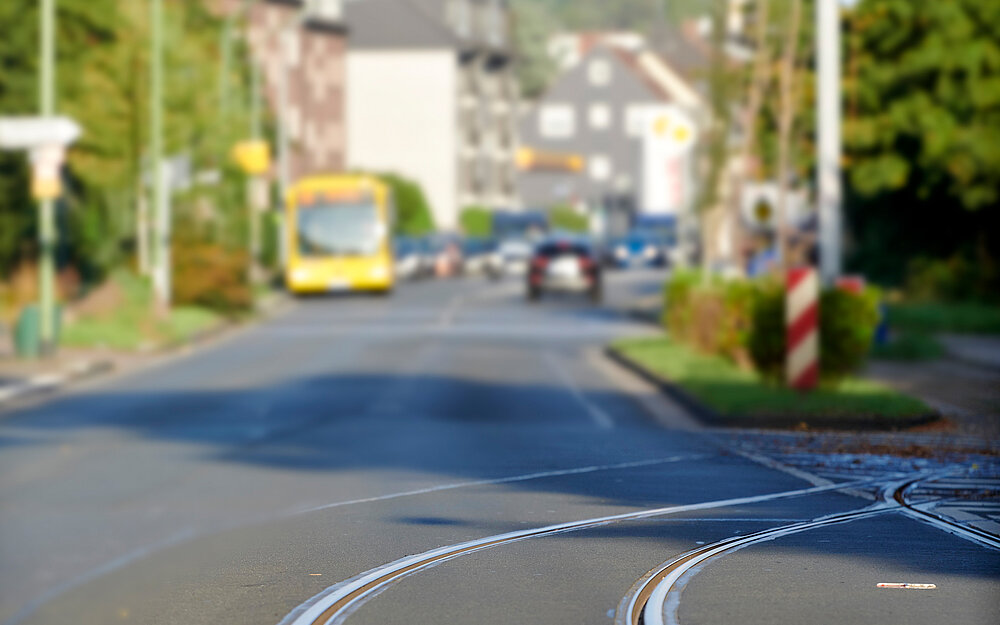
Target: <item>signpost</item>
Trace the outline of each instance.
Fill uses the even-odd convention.
[[[64,146],[72,144],[81,134],[81,127],[72,119],[67,117],[47,116],[22,116],[17,117],[0,117],[0,148],[11,150],[30,150],[48,145],[59,145]]]
[[[39,203],[39,241],[40,245],[39,278],[40,347],[43,355],[52,353],[55,349],[55,301],[54,282],[55,264],[54,257],[56,238],[54,202],[61,194],[61,171],[65,156],[65,149],[81,135],[81,127],[71,118],[50,116],[53,106],[51,88],[45,86],[53,71],[51,58],[46,63],[43,44],[42,112],[50,112],[49,116],[0,118],[0,149],[28,151],[31,157],[32,169],[32,194]],[[43,9],[43,42],[51,36],[51,24],[45,25],[46,15]]]

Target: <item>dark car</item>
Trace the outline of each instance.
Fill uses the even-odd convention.
[[[597,253],[588,242],[576,240],[551,240],[542,243],[536,247],[530,261],[527,274],[527,298],[532,301],[537,300],[546,292],[571,292],[586,293],[593,302],[600,302],[602,297],[602,275]]]

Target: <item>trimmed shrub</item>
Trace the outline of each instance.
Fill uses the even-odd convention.
[[[664,301],[662,322],[673,338],[678,341],[690,344],[689,330],[691,326],[692,310],[689,304],[692,291],[697,287],[701,279],[698,272],[689,270],[677,270],[666,283],[664,287]]]
[[[784,380],[786,341],[785,298],[785,290],[782,284],[774,280],[770,280],[757,284],[753,290],[752,301],[751,327],[747,337],[748,349],[755,368],[764,379],[775,384],[782,384]]]
[[[665,287],[666,302],[664,322],[675,339],[692,346],[702,352],[722,355],[742,366],[747,366],[749,362],[746,346],[746,335],[750,327],[750,307],[753,291],[750,283],[714,281],[706,285],[701,284],[700,273],[687,271],[677,273]]]
[[[678,272],[666,285],[664,322],[672,337],[704,353],[723,356],[743,366],[752,367],[767,381],[783,385],[786,352],[785,288],[782,283],[772,279],[724,282],[713,280],[704,285],[697,272]],[[824,383],[835,384],[860,367],[868,356],[879,317],[878,306],[881,294],[875,289],[869,288],[859,295],[835,288],[826,290],[820,295],[820,372]]]
[[[589,232],[589,217],[585,214],[581,214],[569,206],[555,206],[549,212],[549,216],[550,224],[553,229],[582,234]]]
[[[877,289],[868,288],[858,295],[841,289],[827,289],[820,296],[820,373],[825,382],[836,383],[862,366],[870,351],[875,329],[879,321],[878,307],[881,295]]]
[[[206,243],[191,243],[175,247],[173,254],[173,296],[175,304],[201,306],[229,315],[249,310],[253,302],[252,293],[247,280],[248,257],[245,251],[233,251],[216,244]]]
[[[493,218],[493,213],[486,208],[479,206],[468,206],[463,209],[460,215],[460,223],[463,233],[468,237],[491,237],[493,226],[492,222]]]

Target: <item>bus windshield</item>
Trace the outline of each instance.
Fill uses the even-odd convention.
[[[299,253],[303,256],[322,256],[373,255],[378,253],[380,240],[379,223],[375,207],[372,203],[349,204],[336,203],[306,205],[298,207],[297,228]]]

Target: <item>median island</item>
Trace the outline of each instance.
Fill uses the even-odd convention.
[[[878,318],[879,294],[873,290],[853,293],[831,288],[820,295],[820,382],[812,391],[800,391],[784,385],[785,334],[783,285],[774,280],[740,281],[705,280],[695,273],[677,273],[665,287],[664,335],[620,340],[607,348],[612,358],[659,387],[705,423],[718,426],[843,429],[900,429],[935,421],[939,416],[920,400],[855,375],[867,359]]]
[[[615,359],[659,386],[684,404],[695,416],[711,425],[743,427],[800,427],[846,429],[899,429],[936,420],[936,415],[922,401],[900,393],[879,383],[854,377],[845,378],[836,384],[805,393],[767,382],[751,370],[742,369],[721,356],[702,354],[665,336],[651,338],[629,339],[616,342],[608,349]]]

